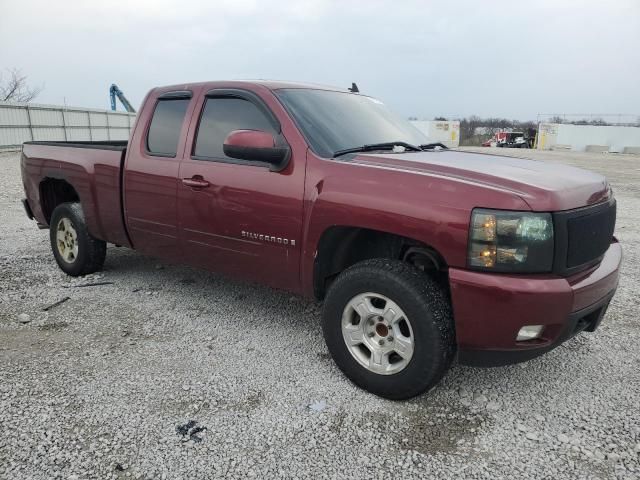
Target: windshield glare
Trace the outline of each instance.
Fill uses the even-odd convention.
[[[427,138],[408,121],[396,115],[377,99],[359,94],[335,91],[304,89],[282,89],[275,92],[294,119],[314,152],[322,157],[331,158],[335,152],[364,145],[388,142],[404,142],[416,145],[427,143]]]

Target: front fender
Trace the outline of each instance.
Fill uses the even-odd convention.
[[[514,210],[529,210],[528,205],[519,197],[511,193],[489,189],[452,179],[394,171],[383,171],[356,164],[326,160],[317,160],[308,164],[305,207],[302,275],[305,293],[313,292],[313,279],[314,261],[321,237],[326,230],[334,226],[345,226],[369,229],[401,236],[415,240],[433,248],[442,256],[448,265],[462,268],[466,266],[468,228],[472,209],[479,206],[491,205]]]

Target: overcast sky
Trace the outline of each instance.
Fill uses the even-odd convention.
[[[0,0],[0,67],[19,67],[33,84],[45,86],[37,102],[89,107],[109,108],[108,87],[116,82],[136,107],[148,89],[155,86],[202,80],[258,78],[308,81],[346,87],[356,80],[362,92],[376,96],[403,115],[429,119],[436,115],[503,116],[516,119],[535,119],[537,113],[623,113],[640,115],[640,0],[580,1],[394,1],[304,0],[277,1],[223,0],[64,1]]]

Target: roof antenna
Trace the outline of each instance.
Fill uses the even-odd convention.
[[[353,93],[359,93],[359,91],[358,87],[355,82],[352,82],[352,86],[348,90]]]

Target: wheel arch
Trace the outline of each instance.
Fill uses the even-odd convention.
[[[361,261],[376,258],[386,258],[400,260],[417,266],[423,270],[431,272],[440,280],[446,279],[448,266],[444,258],[435,248],[418,240],[390,232],[368,228],[349,226],[331,226],[326,229],[319,238],[313,265],[313,294],[318,299],[323,299],[328,288],[335,277],[347,268]]]
[[[44,218],[48,224],[50,224],[51,216],[54,210],[58,205],[68,202],[80,202],[80,197],[77,191],[69,182],[64,179],[46,177],[39,183],[39,191],[41,208]]]

